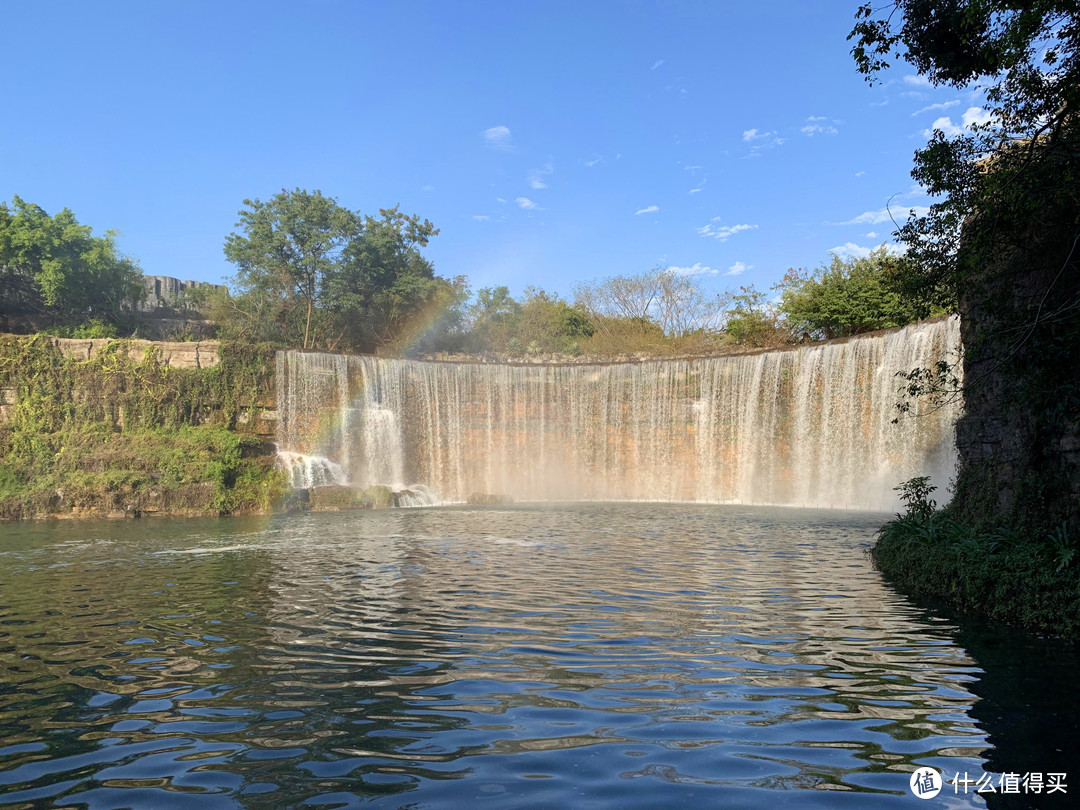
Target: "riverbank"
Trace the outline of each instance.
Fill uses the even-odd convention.
[[[980,530],[965,524],[947,509],[899,515],[883,527],[871,554],[876,566],[891,583],[916,597],[938,600],[959,612],[1000,625],[1014,626],[1030,633],[1080,642],[1080,557],[1077,540],[1063,524],[1045,537],[1006,528]]]

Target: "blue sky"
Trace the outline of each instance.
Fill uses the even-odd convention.
[[[53,213],[66,205],[95,230],[118,229],[121,249],[137,258],[146,272],[215,282],[232,273],[221,249],[245,197],[268,198],[283,188],[318,189],[369,215],[393,204],[431,220],[442,230],[426,251],[441,276],[467,275],[474,289],[502,283],[516,293],[531,284],[569,296],[575,281],[666,266],[700,274],[709,287],[771,286],[791,267],[811,267],[882,244],[894,228],[882,211],[890,204],[895,215],[929,203],[909,177],[913,154],[933,126],[951,131],[981,117],[977,95],[929,87],[902,64],[871,89],[855,71],[846,39],[857,2],[840,2],[489,2],[375,3],[320,1],[279,3],[20,3],[5,7],[2,43],[9,77],[0,136],[0,200],[17,194]]]

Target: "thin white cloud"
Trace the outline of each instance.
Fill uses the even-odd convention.
[[[747,270],[752,269],[753,265],[747,265],[741,261],[737,261],[733,264],[732,264],[724,274],[726,276],[739,276]]]
[[[542,189],[547,188],[547,183],[545,178],[553,173],[553,164],[549,161],[543,169],[531,169],[528,175],[528,183],[532,189]]]
[[[847,221],[831,223],[825,223],[833,225],[879,224],[904,221],[908,219],[910,211],[914,211],[914,217],[923,217],[929,213],[929,207],[923,206],[912,206],[907,208],[894,205],[891,209],[887,207],[872,211],[867,211]]]
[[[903,76],[903,82],[907,85],[917,87],[930,87],[931,83],[928,78],[922,75],[914,74],[910,74]]]
[[[471,219],[478,221],[486,221],[491,218],[487,215],[473,215]]]
[[[590,161],[585,161],[585,165],[590,168],[598,164],[604,160],[603,156],[601,155]]]
[[[514,149],[511,133],[508,127],[501,125],[484,130],[481,135],[489,149],[490,148],[502,151],[509,151]]]
[[[693,174],[700,170],[704,168],[704,166],[698,165],[687,165],[682,167],[684,170],[689,171]]]
[[[927,112],[939,110],[946,110],[961,103],[959,100],[951,100],[953,101],[935,103],[921,108],[911,114],[913,117]]]
[[[837,128],[830,124],[823,125],[814,123],[805,125],[801,128],[801,132],[806,136],[811,137],[817,134],[834,135],[838,134]]]
[[[773,148],[782,145],[786,139],[777,136],[776,131],[762,131],[755,128],[744,130],[742,137],[743,141],[751,144],[751,148],[748,157],[756,157],[764,150]]]
[[[503,198],[499,197],[497,197],[496,200],[497,202],[506,204],[505,203],[508,201]]]
[[[649,206],[635,211],[635,216],[640,215],[658,212],[659,210],[658,206],[654,205]]]
[[[543,210],[538,204],[526,197],[517,197],[515,200],[516,204],[521,208],[525,210]]]
[[[849,242],[832,248],[828,251],[834,254],[841,258],[866,258],[873,251],[883,247],[892,255],[900,255],[902,252],[897,246],[884,242],[879,245],[870,247],[862,246],[852,242]]]
[[[699,235],[716,239],[722,242],[726,241],[734,235],[749,230],[757,229],[757,224],[740,224],[729,226],[722,226],[712,224],[719,221],[721,217],[715,217],[707,224],[696,229]]]
[[[827,120],[827,116],[809,116],[806,120],[809,122],[818,122]]]
[[[860,177],[865,175],[865,171],[857,171],[854,176],[856,177]]]
[[[655,70],[665,64],[665,59],[658,59],[652,66],[649,70]]]
[[[717,275],[719,271],[708,266],[704,266],[699,262],[689,267],[668,266],[668,272],[678,275],[690,276],[697,275]]]
[[[865,234],[866,239],[867,238],[877,238],[878,234],[876,232],[872,231]]]

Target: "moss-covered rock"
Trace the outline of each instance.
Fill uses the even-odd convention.
[[[83,358],[64,355],[54,339],[44,336],[0,335],[0,384],[4,410],[0,417],[0,519],[94,515],[199,515],[267,512],[281,502],[287,487],[284,474],[274,466],[274,447],[242,423],[265,401],[274,365],[273,347],[221,346],[220,362],[208,367],[176,368],[164,363],[155,345],[140,346],[141,358],[125,341],[112,341]]]

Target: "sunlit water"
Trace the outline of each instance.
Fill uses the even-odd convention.
[[[1078,659],[1049,645],[976,631],[913,605],[884,585],[865,555],[881,514],[691,505],[591,504],[544,508],[454,508],[315,514],[252,520],[47,523],[0,526],[0,805],[85,807],[512,806],[583,807],[680,806],[913,807],[907,775],[920,764],[946,772],[1067,769],[1080,711],[1070,688]],[[984,798],[947,789],[930,806],[981,806]],[[1045,806],[1067,806],[1068,797],[1043,797]]]

